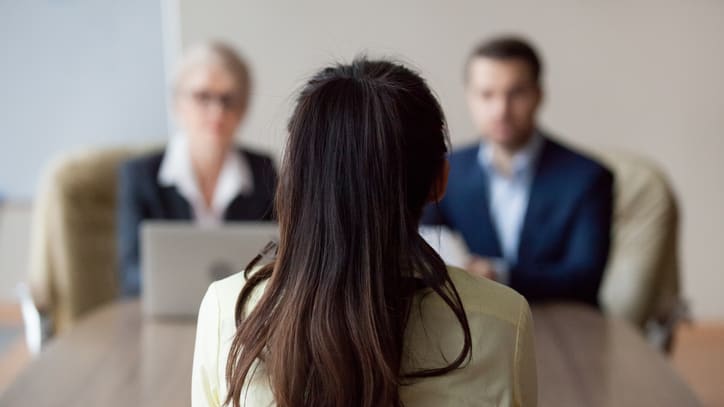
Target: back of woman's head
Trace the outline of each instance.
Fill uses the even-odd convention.
[[[390,62],[359,59],[350,64],[326,68],[312,78],[301,94],[289,125],[289,134],[279,196],[279,215],[296,218],[283,224],[297,223],[296,209],[309,209],[321,213],[326,220],[334,212],[341,222],[348,222],[351,228],[362,227],[384,221],[385,228],[398,226],[400,221],[409,222],[416,229],[420,213],[430,194],[431,188],[445,161],[446,147],[445,124],[440,106],[422,79],[407,68]],[[287,206],[287,199],[312,198],[312,203],[300,202]],[[379,219],[388,214],[392,219]],[[323,196],[326,202],[318,201]]]
[[[400,406],[398,390],[404,376],[425,376],[443,374],[461,365],[469,353],[470,337],[462,305],[440,258],[416,232],[422,209],[431,196],[445,164],[446,144],[445,123],[441,108],[423,80],[411,70],[392,62],[357,59],[351,64],[326,68],[313,77],[302,91],[289,124],[289,133],[276,201],[280,230],[279,252],[275,263],[247,276],[249,280],[237,303],[237,332],[228,361],[229,401],[237,404],[255,359],[262,359],[278,406]],[[413,372],[401,372],[405,328],[413,296],[420,286],[432,289],[453,309],[467,338],[458,358],[452,364]],[[260,300],[246,317],[243,312],[251,290],[262,280],[269,280]]]

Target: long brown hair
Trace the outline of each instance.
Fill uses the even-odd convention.
[[[413,71],[392,62],[357,59],[352,64],[329,67],[315,75],[302,90],[289,123],[289,134],[275,202],[280,228],[278,256],[272,264],[255,270],[247,266],[246,283],[239,296],[236,309],[237,328],[226,366],[228,393],[226,403],[239,407],[245,382],[255,374],[255,361],[262,362],[278,407],[402,406],[398,391],[405,378],[441,375],[460,367],[470,355],[471,337],[463,305],[441,258],[417,233],[422,210],[444,165],[447,148],[446,127],[442,110],[423,80]],[[457,317],[465,339],[459,354],[449,365],[411,372],[401,372],[404,336],[412,301],[421,286],[440,296]],[[257,304],[250,311],[246,306],[253,289],[266,280],[267,284]]]

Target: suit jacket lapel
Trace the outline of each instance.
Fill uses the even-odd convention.
[[[468,177],[465,188],[470,194],[466,209],[471,215],[469,223],[476,230],[466,237],[470,250],[480,252],[480,254],[502,257],[502,251],[497,232],[491,217],[489,202],[489,192],[488,177],[486,173],[480,165],[476,158]]]
[[[186,199],[181,196],[175,187],[171,186],[167,187],[161,187],[161,193],[163,201],[162,204],[169,219],[193,219],[190,203],[186,201]]]
[[[538,159],[529,194],[528,203],[524,218],[523,224],[519,241],[518,254],[519,258],[530,257],[530,252],[533,248],[536,237],[544,236],[546,232],[541,230],[541,226],[548,215],[555,196],[556,180],[553,163],[555,159],[551,142],[545,137],[543,146]]]
[[[237,195],[230,203],[226,209],[223,216],[224,220],[229,221],[235,221],[253,219],[253,213],[250,213],[253,201],[252,197],[244,195]]]

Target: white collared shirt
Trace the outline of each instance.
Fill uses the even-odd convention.
[[[503,259],[494,259],[500,281],[507,284],[510,280],[509,271],[509,266],[517,261],[520,237],[529,200],[530,191],[535,171],[536,163],[543,144],[543,137],[537,131],[524,147],[514,154],[512,161],[512,170],[510,175],[502,174],[494,165],[493,149],[482,142],[478,154],[478,161],[485,171],[488,177],[488,193],[490,214],[500,242],[503,255]]]
[[[163,186],[172,186],[176,188],[181,196],[187,200],[193,212],[194,221],[201,226],[210,226],[222,224],[224,214],[229,205],[237,196],[251,194],[254,188],[252,175],[249,165],[242,155],[232,148],[227,153],[214,190],[211,207],[207,207],[192,165],[188,141],[185,135],[177,134],[170,139],[163,158],[158,175],[158,183]]]

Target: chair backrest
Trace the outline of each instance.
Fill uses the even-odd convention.
[[[116,233],[115,229],[116,209],[117,170],[120,163],[148,149],[115,148],[99,150],[90,150],[68,154],[52,162],[44,176],[37,196],[33,213],[30,255],[30,283],[34,301],[37,307],[51,319],[54,333],[65,330],[85,313],[116,298],[118,290],[116,252]]]
[[[606,151],[594,153],[611,169],[615,176],[614,197],[613,238],[610,256],[599,298],[607,313],[630,321],[643,328],[648,322],[668,320],[679,304],[678,211],[674,195],[666,178],[656,165],[646,159],[627,153],[616,151]]]

